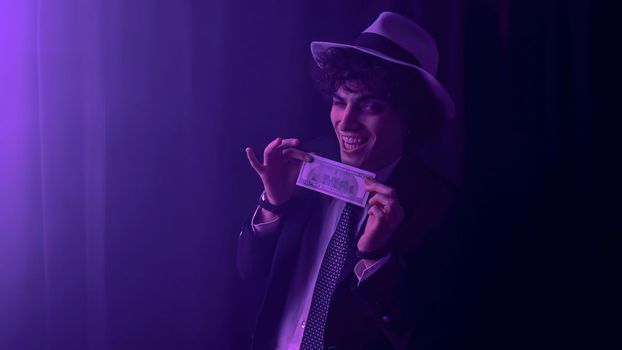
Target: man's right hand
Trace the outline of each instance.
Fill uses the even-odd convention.
[[[248,147],[245,150],[250,164],[260,177],[263,183],[267,198],[270,203],[274,205],[283,205],[292,197],[295,187],[296,180],[303,161],[312,162],[313,156],[296,148],[300,142],[297,138],[284,139],[276,138],[265,147],[263,157],[263,164],[258,160],[252,148]]]

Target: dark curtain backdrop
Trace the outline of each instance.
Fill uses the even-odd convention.
[[[0,349],[236,349],[246,347],[260,292],[239,281],[233,264],[239,226],[256,203],[261,187],[242,150],[249,145],[259,151],[275,136],[296,136],[307,140],[330,131],[327,106],[310,82],[311,63],[308,45],[311,40],[351,40],[383,10],[394,10],[415,19],[437,39],[441,54],[439,76],[456,100],[457,116],[439,140],[425,151],[432,167],[462,186],[462,208],[454,233],[455,259],[460,268],[453,335],[459,348],[528,349],[604,348],[600,315],[611,290],[606,252],[590,224],[589,204],[594,183],[591,162],[591,8],[588,1],[473,1],[453,0],[431,1],[244,1],[0,0]]]

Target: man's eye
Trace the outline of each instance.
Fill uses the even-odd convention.
[[[345,106],[345,103],[343,101],[337,100],[333,100],[333,106]]]
[[[367,103],[362,106],[362,108],[365,112],[374,113],[380,113],[384,110],[384,106],[380,104],[376,103]]]

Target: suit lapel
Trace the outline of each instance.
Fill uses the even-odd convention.
[[[283,221],[279,239],[275,251],[268,286],[258,320],[254,343],[256,348],[274,348],[281,317],[283,312],[284,302],[287,298],[288,288],[290,287],[297,259],[300,249],[301,239],[309,222],[319,205],[320,198],[318,193],[302,189],[299,194],[293,198],[288,212]]]

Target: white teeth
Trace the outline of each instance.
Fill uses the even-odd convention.
[[[358,137],[349,137],[343,136],[345,137],[342,137],[344,141],[345,142],[353,144],[359,144],[364,142],[365,140],[364,138]]]
[[[356,149],[360,147],[360,146],[368,141],[368,139],[360,137],[356,137],[342,136],[343,143],[345,149],[350,150]]]

